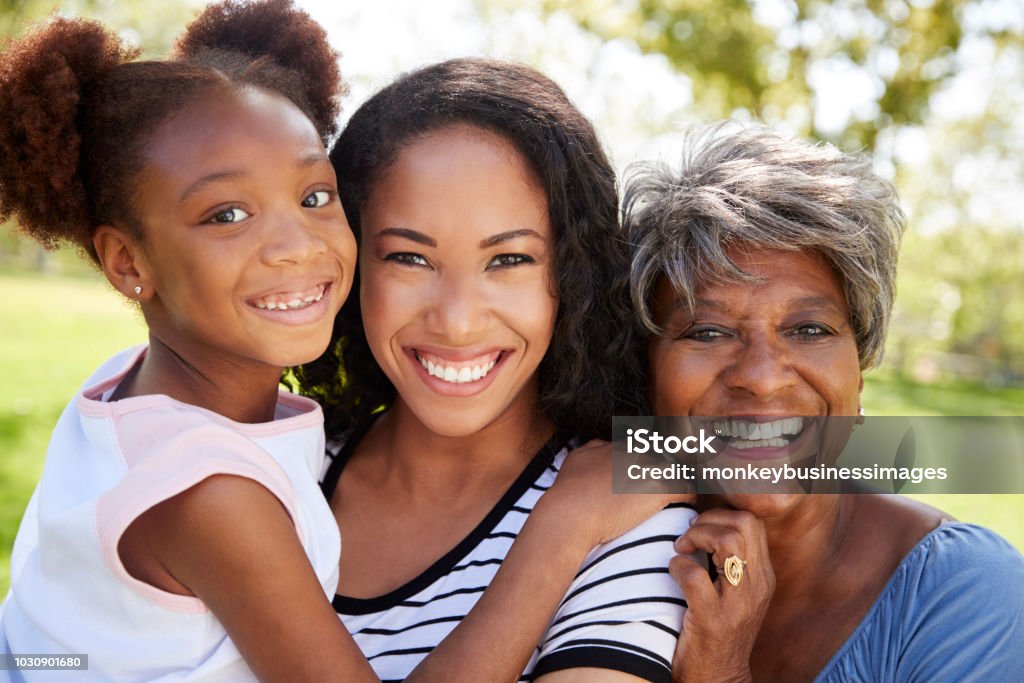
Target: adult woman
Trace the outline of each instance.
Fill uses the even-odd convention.
[[[856,416],[860,411],[861,373],[879,362],[894,294],[895,266],[903,222],[892,187],[872,173],[868,160],[844,155],[828,145],[812,146],[757,129],[732,132],[717,128],[689,137],[681,170],[648,165],[633,176],[626,190],[627,223],[636,252],[631,269],[634,303],[652,334],[648,347],[651,394],[656,414],[736,417],[749,428],[793,416]],[[941,512],[895,496],[842,494],[810,495],[792,491],[780,494],[725,494],[700,501],[701,515],[676,544],[681,554],[705,549],[731,576],[712,579],[706,567],[682,555],[672,561],[672,572],[684,589],[689,605],[675,660],[677,680],[1005,680],[1024,672],[1024,559],[995,533],[949,520]],[[740,455],[752,459],[765,455],[767,444],[744,432]]]
[[[636,410],[637,375],[625,277],[628,256],[618,231],[614,174],[589,123],[551,80],[526,67],[480,59],[461,59],[412,72],[376,95],[355,113],[332,154],[347,215],[360,243],[359,289],[338,316],[336,352],[300,373],[307,392],[324,398],[328,438],[344,445],[325,476],[324,486],[345,540],[336,608],[382,679],[402,678],[466,614],[488,584],[543,493],[553,482],[572,438],[607,435],[612,413]],[[589,558],[567,595],[525,673],[546,680],[666,679],[684,604],[667,570],[673,541],[693,513],[679,508],[666,510]]]

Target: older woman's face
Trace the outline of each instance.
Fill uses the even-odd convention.
[[[729,416],[759,418],[791,416],[856,415],[863,383],[849,311],[839,276],[818,253],[765,250],[734,250],[729,253],[743,271],[763,278],[763,282],[709,285],[696,292],[696,309],[692,314],[677,302],[669,282],[661,281],[655,291],[655,320],[666,332],[650,341],[649,358],[655,412],[660,415]]]

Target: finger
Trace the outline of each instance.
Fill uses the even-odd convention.
[[[745,548],[743,553],[736,552],[737,557],[748,562],[743,575],[763,584],[768,593],[772,592],[775,584],[774,573],[771,567],[764,521],[750,512],[723,508],[717,508],[703,512],[697,519],[697,523],[712,523],[730,527],[738,531],[744,538]],[[726,556],[715,557],[716,566],[722,566]]]
[[[732,528],[740,532],[747,541],[747,545],[760,545],[766,550],[766,538],[764,521],[748,511],[734,510],[723,508],[715,508],[703,512],[694,523],[715,524]],[[757,539],[757,544],[750,542]]]
[[[669,562],[669,572],[679,585],[687,602],[688,609],[696,609],[698,614],[702,614],[715,610],[719,599],[719,593],[711,581],[710,576],[705,566],[687,555],[676,555]]]
[[[746,540],[740,532],[733,528],[700,522],[698,517],[698,522],[692,525],[683,535],[683,539],[677,547],[680,552],[692,552],[696,550],[703,550],[712,556],[716,566],[721,567],[726,557],[733,555],[746,559],[749,555]]]

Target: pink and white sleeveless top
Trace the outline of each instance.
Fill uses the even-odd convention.
[[[288,511],[328,601],[337,589],[340,540],[336,522],[316,483],[324,454],[323,415],[316,402],[281,391],[274,421],[256,424],[237,423],[215,413],[156,394],[109,402],[103,400],[147,351],[144,346],[118,354],[99,369],[66,408],[53,432],[42,477],[19,529],[11,562],[11,591],[2,607],[2,649],[15,654],[88,654],[89,670],[55,674],[75,681],[246,681],[255,679],[219,623],[198,598],[169,594],[130,576],[118,558],[117,545],[123,532],[142,512],[213,475],[228,474],[250,478],[268,488]],[[54,671],[9,671],[14,680],[53,680]]]

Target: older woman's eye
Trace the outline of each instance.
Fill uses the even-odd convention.
[[[817,338],[831,336],[835,334],[833,330],[824,324],[816,323],[805,323],[797,326],[793,329],[793,334],[799,337],[806,338]]]
[[[680,338],[690,339],[695,341],[704,342],[711,342],[727,336],[727,333],[721,329],[709,327],[691,327],[682,334]]]

